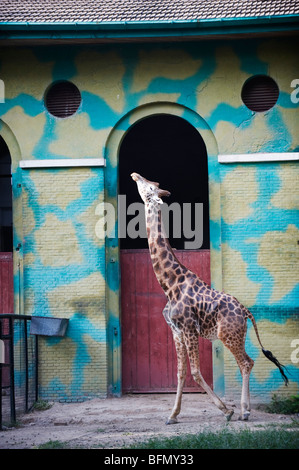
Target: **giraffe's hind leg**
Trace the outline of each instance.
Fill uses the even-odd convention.
[[[230,335],[225,333],[225,328],[221,329],[220,326],[218,336],[226,347],[231,351],[235,358],[240,370],[242,377],[241,407],[241,413],[239,419],[244,420],[244,421],[249,419],[251,409],[250,404],[250,398],[249,383],[250,373],[254,364],[254,362],[247,354],[245,350],[246,324],[242,327],[239,327],[238,331],[234,331],[234,333]]]
[[[198,343],[198,334],[186,334],[185,336],[191,371],[191,373],[195,381],[203,388],[210,398],[214,403],[223,413],[229,422],[234,412],[234,411],[227,408],[226,406],[214,392],[209,386],[204,379],[201,373],[200,368],[200,363]]]

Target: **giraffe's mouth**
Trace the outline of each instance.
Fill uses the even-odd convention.
[[[135,172],[131,174],[132,179],[136,182],[142,177],[137,173],[136,174]]]
[[[134,171],[131,175],[132,178],[135,182],[142,181],[149,184],[156,186],[158,193],[158,197],[170,196],[171,194],[169,191],[165,190],[159,188],[159,183],[150,181],[143,177],[139,174],[135,172]]]

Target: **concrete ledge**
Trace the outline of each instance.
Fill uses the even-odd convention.
[[[79,159],[60,159],[28,160],[21,160],[19,163],[20,168],[24,169],[39,168],[50,168],[73,167],[106,167],[106,160],[103,158],[81,158]]]
[[[278,162],[295,161],[299,161],[299,152],[287,152],[283,153],[260,153],[244,154],[218,155],[218,163],[244,163],[267,162]]]

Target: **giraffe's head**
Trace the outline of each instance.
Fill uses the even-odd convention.
[[[135,172],[131,174],[132,179],[137,183],[139,193],[142,199],[145,204],[162,204],[163,202],[161,198],[165,196],[170,196],[170,192],[159,188],[159,183],[150,181]]]

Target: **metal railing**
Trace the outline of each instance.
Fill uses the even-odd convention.
[[[0,430],[5,425],[15,425],[18,416],[29,411],[38,398],[38,335],[30,335],[30,328],[31,316],[11,314],[0,314],[0,350],[1,354],[0,361]]]

